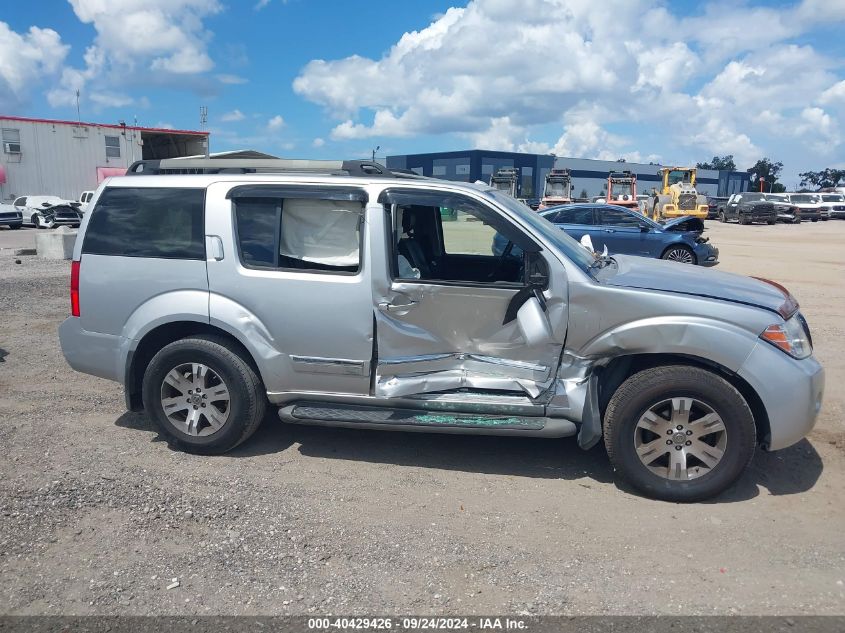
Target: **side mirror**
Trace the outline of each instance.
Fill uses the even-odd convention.
[[[641,232],[645,233],[649,232],[649,231],[651,227],[648,225],[644,223],[639,223],[639,228]]]
[[[594,253],[595,251],[591,238],[589,234],[584,234],[580,240],[580,244],[590,252],[590,253]]]

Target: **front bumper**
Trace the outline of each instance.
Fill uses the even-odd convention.
[[[702,244],[696,244],[693,250],[696,256],[697,264],[701,266],[709,267],[718,265],[719,249],[706,242]]]
[[[746,380],[756,392],[765,407],[769,421],[770,436],[757,438],[768,450],[778,450],[796,443],[806,436],[813,428],[822,405],[824,385],[824,369],[813,356],[798,361],[764,341],[759,341],[738,372],[739,376]]]

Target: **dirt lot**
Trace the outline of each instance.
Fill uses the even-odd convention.
[[[16,265],[9,249],[0,251],[0,430],[0,612],[15,614],[225,614],[514,612],[580,614],[845,614],[845,415],[845,221],[794,226],[709,225],[711,238],[721,248],[721,269],[778,279],[796,294],[814,331],[817,355],[827,370],[827,396],[819,424],[808,440],[776,454],[759,453],[740,485],[711,503],[684,506],[641,499],[616,481],[601,447],[584,454],[573,441],[400,434],[284,426],[269,416],[256,436],[232,454],[210,459],[169,450],[143,416],[125,413],[119,385],[72,372],[61,357],[55,330],[68,311],[68,264],[25,257]]]

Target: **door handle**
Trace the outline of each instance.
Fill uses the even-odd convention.
[[[609,233],[614,233],[617,231],[614,229],[610,228],[606,228],[605,227],[604,232]]]
[[[220,261],[224,259],[224,252],[222,240],[219,236],[213,235],[206,235],[207,241],[209,256],[216,261]]]
[[[419,302],[410,300],[406,303],[402,304],[397,304],[386,302],[379,302],[378,305],[379,310],[383,312],[398,314],[404,314],[415,306]]]

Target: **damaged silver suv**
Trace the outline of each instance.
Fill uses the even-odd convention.
[[[389,171],[372,162],[173,159],[135,163],[126,175],[102,184],[83,220],[72,263],[71,316],[59,327],[63,353],[73,368],[124,384],[128,408],[146,411],[164,434],[192,453],[224,453],[249,438],[272,406],[284,423],[360,428],[556,438],[573,435],[585,450],[603,440],[614,468],[632,485],[650,497],[688,502],[713,496],[737,481],[759,445],[773,451],[795,443],[811,430],[822,402],[823,370],[813,357],[810,331],[793,297],[777,283],[632,256],[598,257],[514,198],[484,185],[449,182]]]

